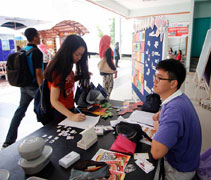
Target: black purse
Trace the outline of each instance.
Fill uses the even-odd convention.
[[[130,140],[136,143],[138,143],[143,137],[143,136],[151,141],[153,140],[142,130],[141,126],[137,124],[133,124],[124,122],[120,122],[120,123],[116,125],[115,129],[116,135],[121,134],[126,137]]]
[[[69,180],[92,180],[102,178],[107,178],[110,176],[109,171],[109,165],[104,162],[99,162],[91,160],[81,160],[75,164],[71,170],[71,174],[69,178]]]

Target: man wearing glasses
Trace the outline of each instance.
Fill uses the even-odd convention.
[[[164,60],[158,63],[155,74],[154,79],[154,84],[153,88],[155,93],[159,94],[162,100],[162,110],[153,117],[154,121],[154,126],[157,131],[153,139],[151,147],[151,153],[154,159],[160,159],[164,157],[165,179],[172,180],[191,180],[194,176],[197,168],[198,168],[200,160],[200,153],[202,141],[201,130],[200,122],[197,114],[190,100],[185,94],[181,92],[180,88],[185,79],[186,75],[186,71],[184,67],[180,62],[173,59],[167,59],[169,60]]]

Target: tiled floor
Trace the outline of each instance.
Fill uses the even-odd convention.
[[[19,88],[13,87],[9,85],[6,81],[0,81],[0,125],[0,147],[1,147],[5,139],[10,122],[14,112],[18,105],[20,96],[19,92]],[[188,73],[188,75],[185,84],[185,91],[192,101],[195,107],[200,118],[202,129],[203,137],[202,152],[211,147],[211,142],[209,138],[211,137],[211,133],[210,129],[211,125],[211,111],[203,109],[199,104],[199,101],[194,98],[194,93],[195,95],[196,88],[193,82],[193,77],[194,73]],[[114,87],[111,95],[111,99],[120,100],[124,101],[125,100],[132,99],[132,94],[131,75],[132,71],[131,70],[131,61],[128,59],[122,59],[119,63],[118,74],[118,78],[114,82]],[[42,125],[36,121],[36,117],[33,111],[33,103],[31,103],[23,120],[19,128],[18,139],[23,137],[41,127]],[[94,73],[93,74],[91,80],[95,85],[102,82],[102,78],[99,74],[99,72],[97,68],[97,64],[99,60],[97,57],[92,57],[89,61],[90,72]],[[197,94],[197,99],[204,97],[206,96],[204,90],[200,89]]]

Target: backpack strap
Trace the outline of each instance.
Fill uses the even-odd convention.
[[[161,158],[160,163],[160,169],[159,176],[159,180],[161,180],[162,177],[162,180],[165,180],[165,171],[164,162],[164,158]]]
[[[30,71],[33,77],[34,77],[33,82],[35,82],[36,81],[34,69],[33,64],[32,57],[32,53],[31,55],[32,51],[33,51],[38,48],[30,46],[26,46],[26,47],[22,49],[27,52],[26,53],[27,58]]]

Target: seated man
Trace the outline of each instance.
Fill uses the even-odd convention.
[[[181,92],[180,87],[184,81],[186,76],[186,71],[184,67],[180,62],[173,59],[167,59],[169,60],[164,60],[158,63],[156,69],[153,88],[155,93],[159,94],[162,100],[162,108],[160,113],[158,113],[153,117],[154,121],[154,126],[157,131],[153,139],[151,147],[151,153],[154,159],[160,159],[164,156],[165,179],[172,180],[191,180],[194,176],[197,168],[198,168],[200,160],[200,153],[202,141],[201,130],[200,122],[197,114],[190,100],[185,94]]]

